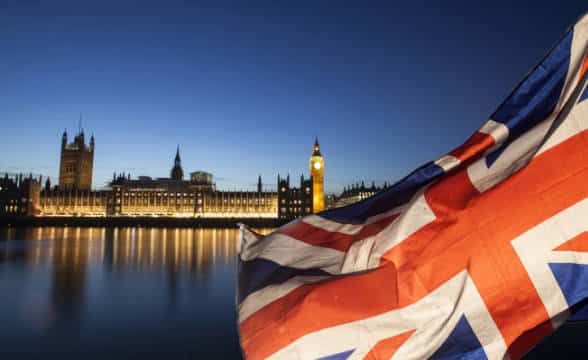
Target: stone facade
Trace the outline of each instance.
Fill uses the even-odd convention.
[[[67,131],[64,131],[62,137],[60,161],[59,182],[58,186],[60,190],[84,190],[89,191],[92,187],[93,164],[95,143],[93,135],[91,136],[88,147],[85,143],[85,137],[84,132],[81,128],[79,132],[75,137],[73,143],[68,143]]]
[[[284,220],[293,219],[313,213],[313,186],[312,177],[306,180],[301,174],[300,181],[300,186],[298,187],[291,186],[289,174],[286,178],[281,178],[278,174],[278,218]]]
[[[131,178],[130,174],[114,174],[109,188],[102,190],[91,190],[94,147],[94,136],[86,147],[83,130],[79,130],[72,143],[68,143],[67,132],[63,133],[61,151],[59,182],[57,186],[52,187],[49,178],[41,190],[42,178],[15,176],[0,178],[0,215],[13,216],[123,217],[159,217],[234,218],[245,219],[250,218],[290,220],[313,213],[316,200],[315,188],[319,190],[321,199],[324,197],[322,179],[322,167],[324,163],[316,141],[311,165],[316,174],[318,169],[312,162],[320,160],[321,167],[319,173],[321,182],[319,187],[312,176],[307,179],[301,176],[298,188],[290,183],[290,177],[282,178],[278,175],[277,191],[264,191],[261,176],[258,177],[256,191],[231,191],[217,190],[212,174],[202,171],[192,172],[186,181],[182,167],[179,146],[176,152],[169,178],[153,178],[146,176]],[[324,200],[318,208],[324,207]]]
[[[366,186],[363,181],[360,183],[354,184],[350,186],[344,188],[341,194],[333,199],[333,207],[341,207],[349,205],[363,200],[368,198],[385,189],[388,188],[388,183],[386,183],[382,186],[377,186],[372,182],[371,186]]]
[[[13,175],[6,174],[0,180],[0,215],[9,216],[27,216],[38,215],[40,212],[39,204],[40,200],[40,188],[41,178],[35,179],[32,175],[26,176],[13,174]]]

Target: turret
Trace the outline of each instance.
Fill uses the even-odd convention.
[[[262,182],[261,175],[259,175],[258,178],[257,188],[257,192],[260,193],[262,192]]]
[[[315,140],[313,148],[313,156],[321,156],[320,147],[318,140],[318,137],[315,137]]]
[[[90,151],[94,151],[95,143],[94,135],[93,132],[90,139],[89,148],[90,146]]]
[[[75,139],[78,144],[79,148],[83,148],[85,144],[85,137],[82,125],[82,114],[80,114],[79,122],[78,127],[78,134]]]
[[[66,147],[67,143],[67,131],[65,128],[62,136],[62,142],[61,146],[63,150]]]
[[[80,129],[78,134],[75,138],[75,142],[78,146],[78,148],[83,149],[85,145],[85,137],[83,129]]]
[[[176,166],[180,166],[181,161],[179,151],[179,144],[177,147],[177,150],[175,158],[174,163]]]
[[[170,178],[173,180],[179,181],[183,180],[183,170],[181,166],[181,162],[179,150],[179,145],[178,145],[174,161],[174,166],[173,166],[170,174]]]
[[[289,181],[289,175],[285,178],[282,177],[278,174],[277,182],[279,191],[283,192],[284,191],[288,190],[290,188]]]

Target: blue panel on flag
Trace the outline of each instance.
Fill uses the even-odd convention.
[[[570,32],[536,68],[522,82],[490,118],[493,120],[505,124],[509,129],[509,138],[500,148],[487,156],[486,161],[489,168],[508,145],[522,134],[544,120],[555,109],[564,85],[569,65],[571,46],[573,34]]]
[[[240,302],[245,299],[248,295],[262,288],[270,285],[284,282],[296,276],[322,276],[330,274],[320,269],[298,269],[281,265],[275,262],[261,258],[248,261],[239,260],[239,265],[238,301]]]
[[[430,162],[420,167],[388,189],[377,194],[363,201],[346,206],[325,211],[320,213],[322,217],[339,222],[354,223],[363,223],[368,218],[389,210],[393,208],[407,203],[422,186],[431,181],[444,174],[444,170],[433,162]]]
[[[487,359],[486,355],[478,339],[474,333],[470,325],[465,316],[462,316],[453,330],[447,339],[439,349],[432,355],[430,359],[441,359],[445,360],[454,359]]]
[[[351,350],[324,357],[319,358],[316,360],[344,360],[348,358],[354,351],[356,349],[353,349]]]
[[[588,297],[588,265],[568,263],[550,263],[549,265],[569,305],[571,306],[576,304]]]

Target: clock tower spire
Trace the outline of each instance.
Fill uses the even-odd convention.
[[[315,138],[315,144],[314,142],[313,152],[310,158],[309,164],[313,187],[313,212],[316,213],[324,210],[324,159],[320,151],[320,146],[317,138]]]

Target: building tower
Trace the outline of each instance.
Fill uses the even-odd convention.
[[[78,134],[74,138],[73,143],[68,143],[67,131],[65,129],[62,137],[60,163],[59,181],[58,186],[60,190],[90,190],[92,185],[93,163],[94,151],[95,145],[94,136],[92,135],[88,146],[85,145],[84,130],[80,127]]]
[[[181,161],[179,151],[179,145],[178,145],[173,167],[171,171],[170,178],[173,180],[179,181],[183,180],[183,170],[181,166]]]
[[[324,210],[324,159],[320,151],[320,147],[319,145],[318,138],[315,138],[315,141],[312,154],[309,161],[310,171],[312,182],[313,204],[313,212],[316,213]]]

